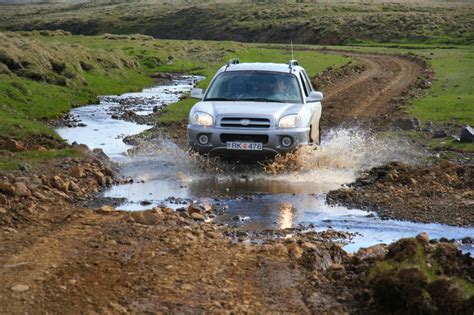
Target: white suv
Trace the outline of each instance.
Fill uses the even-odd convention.
[[[190,112],[187,136],[189,145],[198,152],[229,156],[242,155],[272,155],[289,152],[301,145],[310,143],[319,144],[320,140],[320,126],[322,93],[314,90],[310,80],[305,70],[299,66],[296,60],[292,60],[287,64],[263,63],[241,63],[236,58],[218,70],[205,93],[200,89],[192,89],[191,96],[202,100],[194,105]]]

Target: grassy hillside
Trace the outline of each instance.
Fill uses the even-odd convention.
[[[161,38],[192,39],[233,40],[251,42],[275,42],[286,43],[292,40],[299,43],[318,44],[349,44],[364,41],[382,42],[467,44],[473,42],[474,36],[473,6],[468,2],[454,2],[426,1],[414,3],[410,2],[391,2],[377,1],[368,3],[352,2],[286,3],[292,1],[241,1],[244,3],[221,3],[216,6],[215,1],[187,1],[194,4],[159,3],[162,1],[115,1],[109,4],[100,4],[88,3],[72,5],[4,5],[0,7],[3,15],[0,19],[1,28],[11,30],[60,29],[86,35],[108,33],[124,34],[139,33]]]

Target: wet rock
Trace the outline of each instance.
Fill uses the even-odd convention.
[[[469,143],[473,143],[474,141],[474,129],[468,125],[465,125],[461,130],[459,140],[462,142]]]
[[[148,200],[144,200],[140,202],[140,205],[145,206],[152,204],[152,202]]]
[[[21,284],[17,284],[15,285],[14,285],[11,289],[16,292],[24,292],[29,290],[30,288],[29,286]]]
[[[401,119],[397,119],[394,123],[394,128],[397,130],[401,130],[405,131],[412,130],[419,130],[420,128],[420,124],[418,120],[419,119],[413,118],[399,118]]]

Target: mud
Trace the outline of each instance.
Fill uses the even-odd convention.
[[[352,184],[347,187],[332,191],[327,194],[327,201],[333,204],[343,204],[348,206],[372,210],[376,212],[383,218],[424,222],[441,222],[446,224],[462,226],[474,226],[474,220],[474,167],[470,165],[461,165],[453,162],[446,161],[429,166],[417,166],[394,163],[372,169],[360,177]]]

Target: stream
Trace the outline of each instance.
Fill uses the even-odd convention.
[[[283,229],[297,227],[319,231],[330,229],[347,232],[353,236],[346,242],[345,249],[350,252],[379,243],[389,243],[402,237],[412,237],[425,231],[432,239],[444,237],[458,240],[467,236],[474,237],[474,229],[435,224],[427,224],[381,219],[374,213],[356,209],[326,205],[325,196],[329,190],[336,189],[355,180],[360,171],[391,161],[412,161],[416,156],[415,150],[411,150],[408,144],[380,139],[359,129],[334,129],[324,133],[321,149],[308,148],[289,159],[264,166],[257,164],[241,164],[209,159],[190,153],[185,149],[165,138],[158,137],[141,144],[130,154],[128,150],[133,148],[123,142],[124,137],[142,132],[151,126],[112,118],[113,113],[125,109],[139,115],[148,115],[171,103],[178,101],[180,96],[189,91],[200,77],[185,76],[165,85],[155,86],[136,93],[102,97],[99,104],[74,108],[70,114],[85,125],[70,128],[64,127],[57,129],[58,134],[69,142],[83,143],[92,148],[100,148],[119,165],[122,176],[133,178],[133,183],[114,186],[103,192],[102,197],[123,198],[127,200],[116,209],[133,211],[151,208],[155,206],[165,206],[177,209],[195,202],[213,205],[217,210],[216,222],[240,227],[243,231],[257,231],[276,228]],[[474,246],[459,244],[461,250],[474,254]],[[275,174],[268,170],[285,169]]]

